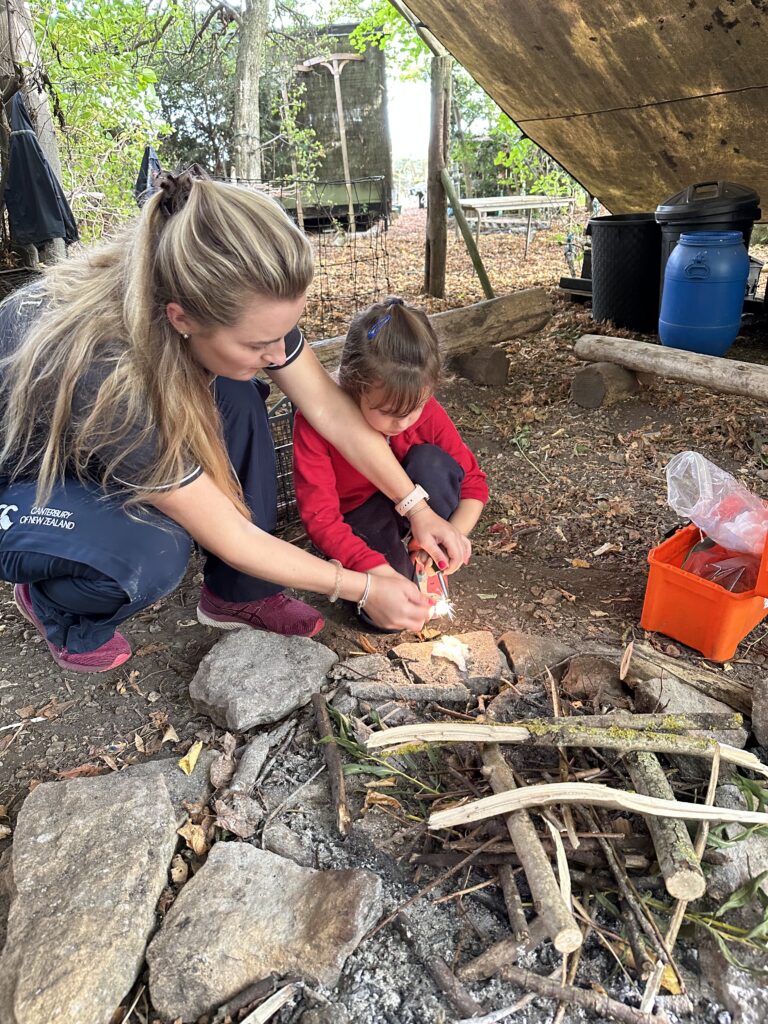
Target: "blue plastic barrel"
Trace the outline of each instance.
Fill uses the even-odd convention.
[[[664,345],[710,355],[721,356],[729,349],[738,334],[749,267],[749,260],[741,231],[706,231],[683,233],[666,264],[658,335]]]

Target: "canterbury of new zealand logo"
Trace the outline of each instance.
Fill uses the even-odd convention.
[[[18,512],[18,506],[11,504],[0,504],[0,531],[8,530],[14,524],[9,515],[12,512]]]

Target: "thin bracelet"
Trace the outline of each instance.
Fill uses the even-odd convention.
[[[330,564],[334,566],[336,572],[334,588],[329,598],[329,603],[335,603],[338,599],[340,595],[343,583],[343,567],[339,560],[331,559]]]
[[[427,509],[431,508],[426,500],[422,500],[421,502],[408,512],[406,514],[406,518],[410,521],[413,517],[417,513]]]
[[[371,584],[371,572],[366,572],[366,584],[361,598],[357,603],[357,609],[358,613],[362,613],[369,595]]]

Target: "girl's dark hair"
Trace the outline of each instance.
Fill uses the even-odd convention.
[[[353,318],[343,348],[339,372],[339,385],[357,401],[369,389],[380,386],[384,389],[379,407],[388,414],[399,417],[407,416],[437,388],[441,378],[441,364],[438,339],[425,313],[404,303],[401,298],[391,297],[373,305]]]

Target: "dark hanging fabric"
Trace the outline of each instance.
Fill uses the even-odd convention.
[[[22,92],[17,92],[11,101],[9,118],[11,133],[8,179],[4,199],[8,212],[11,237],[16,243],[40,245],[54,238],[62,238],[69,244],[78,240],[78,230],[71,210],[60,185],[43,152],[24,103]]]
[[[161,173],[161,167],[159,159],[153,147],[148,144],[145,148],[138,176],[134,188],[134,195],[140,208],[158,189],[154,184],[154,176]]]

